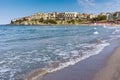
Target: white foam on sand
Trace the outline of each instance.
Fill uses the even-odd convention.
[[[57,68],[52,69],[54,68],[52,68],[48,69],[48,71],[49,73],[62,69],[71,65],[73,65],[83,60],[95,55],[99,54],[106,46],[111,45],[108,43],[104,43],[100,44],[93,44],[92,46],[96,47],[92,50],[89,50],[84,52],[85,54],[84,55],[80,57],[75,59],[71,59],[70,61],[65,63],[61,63],[59,67]],[[73,51],[71,52],[76,53],[77,53],[79,52]]]

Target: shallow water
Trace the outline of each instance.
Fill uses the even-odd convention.
[[[43,26],[38,27],[32,26],[0,26],[0,79],[3,80],[16,80],[20,79],[25,78],[25,75],[32,71],[36,69],[43,68],[47,69],[48,71],[52,71],[60,69],[66,67],[70,65],[73,65],[79,61],[93,55],[98,54],[101,50],[102,52],[103,48],[109,45],[109,41],[113,39],[118,38],[120,37],[119,35],[120,29],[118,28],[114,28],[108,27],[110,28],[105,28],[101,26],[92,27],[86,26],[80,26],[82,27],[76,26],[68,26],[70,27],[62,26]]]

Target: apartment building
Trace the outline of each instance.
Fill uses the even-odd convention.
[[[93,14],[89,14],[88,17],[89,19],[93,19],[93,18],[97,17],[97,16]]]
[[[109,21],[113,21],[114,20],[113,13],[108,13],[110,12],[106,13],[107,20]]]
[[[38,12],[40,13],[36,13],[31,16],[32,19],[39,19],[43,18],[44,20],[48,19],[48,15],[49,14],[43,13]]]
[[[116,18],[117,16],[117,19],[120,19],[120,12],[116,12],[117,14]]]
[[[58,14],[57,12],[50,12],[52,13],[48,13],[48,19],[55,20],[57,20]]]
[[[75,12],[66,12],[64,13],[64,17],[65,19],[63,20],[70,21],[68,20],[73,20],[77,18],[77,14],[79,13]]]

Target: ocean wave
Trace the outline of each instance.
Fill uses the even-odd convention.
[[[96,47],[92,50],[84,51],[84,55],[80,56],[79,57],[75,59],[71,59],[67,62],[63,63],[58,62],[59,66],[60,67],[54,68],[50,68],[46,69],[49,71],[47,72],[52,72],[62,69],[71,65],[73,65],[83,60],[95,55],[99,54],[106,46],[111,45],[108,43],[104,43],[100,44],[99,45],[97,44],[93,44],[90,46],[88,47],[94,47],[92,46]],[[75,53],[79,54],[78,53],[77,51],[73,51],[71,52],[77,54]],[[79,55],[74,55],[77,56]],[[87,46],[86,45],[86,47],[87,47]]]
[[[120,29],[115,29],[115,31],[111,34],[116,34],[120,32]]]
[[[0,50],[0,51],[2,55],[0,57],[0,67],[2,74],[0,74],[0,78],[4,79],[4,77],[7,77],[6,80],[15,80],[15,76],[25,75],[30,72],[36,69],[40,68],[45,69],[49,72],[51,72],[56,71],[77,63],[82,60],[89,58],[91,56],[99,54],[104,48],[110,44],[103,40],[106,40],[106,36],[109,37],[115,29],[111,30],[107,29],[107,26],[106,28],[100,27],[66,27],[68,28],[62,27],[37,27],[24,27],[20,26],[22,27],[10,27],[10,29],[7,28],[9,27],[4,27],[6,30],[6,32],[3,31],[1,32],[6,34],[5,35],[3,38],[0,34],[1,40],[2,47],[1,45]],[[97,35],[94,34],[96,31],[100,33]],[[120,33],[116,31],[116,33],[112,35],[114,36],[117,33]],[[11,33],[11,29],[13,30]]]
[[[95,35],[98,35],[99,33],[100,32],[96,31],[92,33]]]

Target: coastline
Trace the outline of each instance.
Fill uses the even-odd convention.
[[[7,24],[9,27],[9,25],[12,26],[10,25],[15,26],[89,26],[91,24],[47,24],[35,25],[19,25],[11,24]],[[96,24],[96,26],[97,26],[97,25]]]
[[[67,26],[65,27],[74,26],[99,26],[110,27],[108,26],[120,27],[120,24],[98,24],[88,23],[86,24],[47,24],[35,25],[19,25],[11,24],[7,24],[4,26],[8,25],[6,26],[12,26],[10,25],[15,26]],[[0,25],[3,26],[5,25]]]
[[[45,70],[41,69],[38,69],[32,72],[27,75],[25,80],[38,80],[39,77],[39,80],[42,80],[43,75],[45,75],[49,73]]]
[[[48,72],[42,73],[40,69],[40,72],[39,69],[35,71],[33,69],[34,73],[33,71],[31,75],[32,77],[31,78],[37,75],[40,77],[41,76],[45,75],[45,78],[47,74],[47,76],[55,73],[56,76],[56,72],[58,75],[59,71],[63,71],[61,70],[51,73],[48,74]],[[83,62],[86,63],[86,59],[85,61],[81,61],[80,64]],[[68,73],[69,71],[70,70],[74,71],[72,70],[74,69],[70,69],[69,68]],[[96,59],[92,60],[95,61],[96,61]],[[67,69],[68,67],[64,69],[63,70]],[[82,70],[84,71],[83,72],[88,72],[86,71]],[[62,75],[64,71],[61,73]],[[91,60],[90,64],[92,62]],[[95,72],[97,71],[92,71]],[[88,64],[87,66],[89,66]],[[76,69],[78,69],[77,67]],[[79,71],[81,71],[80,69]],[[70,73],[72,73],[71,71]],[[85,73],[87,74],[89,73]],[[33,79],[35,80],[35,78]],[[38,80],[40,80],[39,78]],[[78,25],[78,27],[79,27],[79,26]],[[88,60],[89,60],[89,59],[88,58]],[[89,62],[88,63],[89,65]],[[75,65],[76,67],[76,64]],[[94,64],[93,63],[93,65],[94,65]],[[86,66],[86,65],[85,64],[85,66]],[[70,65],[70,67],[71,67],[71,66]],[[83,67],[84,67],[84,66],[83,65]],[[38,73],[40,74],[37,74]],[[79,73],[78,72],[78,74],[79,74]],[[76,73],[76,75],[77,75],[77,74]],[[54,76],[54,75],[53,74],[53,76]],[[55,80],[56,80],[56,79],[55,78]],[[61,80],[62,80],[62,79],[61,78]],[[85,80],[86,80],[86,79],[85,78]]]
[[[120,80],[120,53],[119,55],[120,51],[120,47],[118,47],[113,54],[108,60],[106,66],[97,73],[96,74],[94,79],[92,80]]]
[[[89,58],[79,62],[76,64],[65,68],[51,73],[47,72],[47,73],[41,75],[41,73],[36,76],[32,76],[31,79],[26,78],[28,79],[26,80],[93,80],[94,76],[99,72],[99,70],[103,69],[107,63],[107,62],[109,59],[113,54],[113,53],[119,45],[118,44],[118,39],[117,42],[112,43],[111,45],[105,48],[104,48],[102,52],[100,52],[100,54],[89,57]],[[36,74],[36,72],[34,72],[30,75],[32,75]],[[39,72],[39,71],[40,70],[36,71]]]

